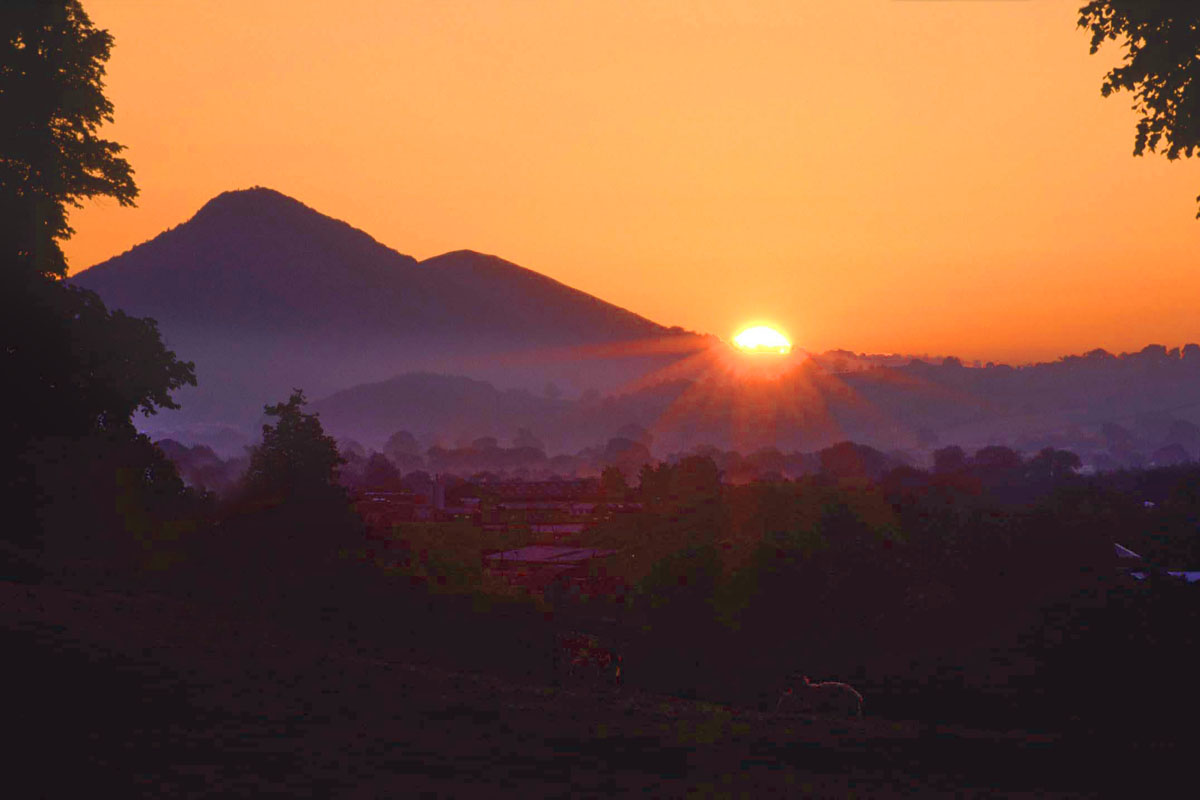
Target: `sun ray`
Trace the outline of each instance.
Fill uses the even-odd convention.
[[[729,343],[711,335],[680,333],[623,342],[513,350],[487,362],[511,365],[646,358],[648,369],[610,392],[611,397],[633,396],[658,386],[667,394],[651,404],[653,417],[647,427],[664,446],[671,444],[686,448],[702,440],[747,454],[764,447],[810,451],[847,439],[866,441],[882,437],[890,441],[915,441],[923,422],[885,411],[894,405],[882,401],[894,392],[913,393],[978,410],[993,404],[952,384],[922,375],[919,370],[882,368],[839,374],[829,360],[792,346],[778,330],[767,326],[749,326]]]

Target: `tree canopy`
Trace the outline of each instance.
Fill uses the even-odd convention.
[[[335,440],[325,433],[316,414],[306,414],[302,410],[306,402],[303,392],[296,388],[286,402],[264,406],[265,415],[278,419],[274,425],[265,424],[262,429],[262,442],[252,452],[246,480],[251,489],[283,500],[300,499],[325,494],[334,487],[337,468],[346,461],[339,454]]]
[[[1126,51],[1121,65],[1109,70],[1100,89],[1105,97],[1119,91],[1128,91],[1134,94],[1134,108],[1141,116],[1136,128],[1134,155],[1143,155],[1145,151],[1162,152],[1171,160],[1184,156],[1191,157],[1200,145],[1200,5],[1193,0],[1094,0],[1081,7],[1079,25],[1091,32],[1091,53],[1095,54],[1106,40],[1118,41]]]
[[[129,163],[118,154],[125,148],[98,135],[99,127],[113,119],[113,106],[104,93],[103,79],[112,44],[111,34],[94,26],[78,0],[9,0],[0,6],[0,221],[0,250],[14,260],[4,267],[62,277],[68,268],[59,243],[73,233],[68,223],[68,206],[80,206],[83,199],[109,196],[122,205],[132,205],[137,192]]]
[[[179,362],[171,351],[164,349],[154,320],[131,317],[119,311],[110,312],[95,293],[52,282],[37,281],[14,299],[0,323],[6,347],[0,351],[0,370],[15,381],[8,401],[12,412],[1,421],[8,442],[19,443],[44,435],[80,436],[130,425],[135,411],[152,414],[160,408],[179,408],[169,392],[196,382],[191,362]]]
[[[19,387],[20,408],[2,423],[11,445],[42,435],[80,435],[126,423],[137,409],[149,414],[160,408],[177,408],[169,392],[195,382],[193,367],[164,348],[154,322],[109,311],[97,295],[53,280],[65,275],[66,265],[59,243],[73,233],[67,223],[67,208],[86,198],[108,196],[127,206],[138,193],[128,163],[117,155],[123,147],[99,137],[98,127],[112,119],[113,106],[104,94],[103,78],[113,39],[106,31],[95,28],[77,0],[16,0],[0,5],[0,290],[3,297],[1,367],[7,383]]]
[[[129,425],[135,411],[151,414],[158,408],[178,408],[170,392],[195,382],[193,364],[180,361],[163,346],[154,321],[109,311],[97,294],[57,282],[67,271],[60,243],[73,233],[67,223],[68,205],[79,205],[81,199],[108,196],[127,206],[137,194],[128,163],[117,155],[122,146],[98,137],[99,126],[112,119],[112,105],[104,95],[103,74],[113,41],[109,33],[95,28],[77,0],[17,0],[0,6],[0,291],[2,297],[0,367],[9,386],[18,387],[16,412],[6,416],[2,430],[8,450],[18,453],[29,440],[46,435],[78,436]]]
[[[6,390],[7,412],[0,424],[0,502],[8,515],[2,545],[23,551],[18,561],[55,551],[79,557],[88,535],[115,554],[132,536],[150,542],[185,497],[179,477],[146,437],[134,430],[133,414],[178,407],[170,392],[195,382],[194,367],[165,348],[154,321],[110,311],[96,294],[64,283],[67,266],[60,244],[72,234],[67,211],[87,198],[108,197],[130,206],[137,192],[129,165],[119,154],[123,147],[98,136],[99,127],[112,120],[113,106],[104,94],[103,77],[113,38],[105,31],[95,28],[77,0],[11,0],[0,5],[0,375]],[[165,509],[152,520],[144,514],[153,507]]]

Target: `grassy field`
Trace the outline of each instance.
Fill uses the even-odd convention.
[[[99,794],[183,797],[257,795],[271,791],[294,795],[368,797],[425,792],[441,796],[600,796],[638,791],[660,796],[764,796],[881,796],[917,792],[925,796],[991,794],[1083,796],[1169,784],[1176,754],[1019,731],[984,731],[871,717],[850,722],[783,716],[635,691],[566,690],[472,669],[401,647],[374,649],[339,634],[336,623],[298,632],[252,614],[235,615],[164,597],[0,583],[0,626],[6,665],[7,741],[17,743],[11,780],[24,782],[16,797]]]

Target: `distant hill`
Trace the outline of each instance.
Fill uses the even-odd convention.
[[[463,377],[423,373],[409,373],[383,381],[357,386],[318,400],[311,407],[320,414],[324,427],[335,436],[354,439],[378,447],[392,434],[401,429],[413,431],[426,440],[442,439],[451,445],[458,439],[471,439],[486,435],[511,435],[519,428],[541,428],[549,420],[563,415],[571,406],[570,402],[518,390],[501,391],[489,383]]]
[[[573,351],[618,343],[679,337],[683,334],[500,258],[461,249],[420,263],[379,243],[365,233],[270,189],[255,188],[217,195],[185,223],[71,278],[75,284],[97,291],[109,306],[156,319],[167,342],[181,357],[196,361],[199,388],[180,393],[184,411],[170,416],[174,423],[226,422],[244,425],[258,416],[264,403],[277,401],[296,385],[313,397],[411,370],[431,369],[484,377],[508,385],[542,386],[549,380],[604,389],[670,359],[662,354],[612,359],[580,368]]]
[[[335,436],[378,448],[394,431],[409,430],[427,444],[436,441],[452,444],[490,435],[506,442],[522,427],[546,442],[550,454],[604,446],[625,425],[649,430],[659,455],[702,444],[750,451],[767,446],[813,449],[840,441],[850,429],[865,436],[893,432],[878,430],[852,417],[859,411],[842,377],[827,373],[812,360],[779,378],[765,382],[747,381],[706,374],[667,378],[607,396],[593,395],[575,399],[553,399],[520,390],[501,391],[489,383],[455,376],[413,373],[346,389],[312,403],[326,429]]]
[[[935,364],[915,359],[905,365],[836,373],[827,365],[841,356],[821,353],[766,381],[728,376],[713,368],[605,396],[556,401],[524,392],[502,392],[487,383],[437,375],[410,375],[347,389],[314,404],[330,431],[377,447],[396,430],[411,430],[427,441],[496,436],[502,440],[527,427],[555,453],[601,446],[623,426],[634,425],[649,431],[659,456],[706,444],[747,454],[766,447],[809,452],[849,439],[885,450],[901,449],[918,456],[952,443],[971,449],[998,443],[1029,453],[1048,446],[1074,450],[1100,469],[1200,458],[1200,346],[1170,350],[1154,344],[1137,353],[1114,355],[1101,351],[1028,366],[967,367],[952,357]]]

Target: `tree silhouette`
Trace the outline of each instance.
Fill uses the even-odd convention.
[[[832,476],[843,478],[878,478],[887,470],[887,458],[883,453],[871,447],[848,441],[844,441],[819,451],[819,456],[822,471]]]
[[[116,199],[122,205],[132,205],[137,193],[129,163],[118,155],[124,147],[99,137],[98,127],[113,120],[113,106],[104,94],[103,77],[113,41],[109,32],[95,28],[77,0],[13,0],[0,6],[0,141],[3,147],[0,165],[0,249],[14,260],[4,266],[44,275],[65,276],[67,265],[59,243],[73,233],[67,221],[67,205],[79,207],[82,199],[104,196]]]
[[[3,299],[0,358],[6,381],[22,389],[9,397],[20,405],[4,417],[4,434],[11,453],[28,440],[43,435],[79,435],[127,424],[135,410],[151,415],[158,408],[177,408],[169,392],[195,382],[193,368],[163,347],[154,321],[131,318],[120,312],[110,313],[96,294],[52,280],[65,274],[66,264],[58,242],[73,233],[66,223],[68,207],[87,197],[108,196],[130,205],[136,193],[128,163],[116,155],[123,148],[96,136],[98,126],[112,117],[112,105],[104,96],[102,78],[112,42],[108,33],[94,27],[77,1],[35,2],[20,0],[0,7],[0,277]]]
[[[987,469],[1016,469],[1021,467],[1023,463],[1020,454],[1010,448],[1000,445],[990,445],[977,450],[973,458],[973,462],[976,467]]]
[[[103,92],[104,67],[113,41],[107,32],[95,28],[77,0],[17,1],[0,5],[0,370],[6,386],[7,411],[0,423],[0,502],[6,510],[5,543],[30,553],[45,547],[53,536],[64,553],[80,527],[98,528],[115,502],[100,489],[116,474],[142,474],[152,483],[162,477],[167,494],[178,495],[179,483],[147,438],[138,436],[131,419],[136,410],[150,415],[160,408],[177,408],[170,392],[195,381],[193,368],[164,347],[154,322],[109,311],[96,294],[61,283],[67,266],[59,243],[73,233],[67,223],[67,209],[84,199],[106,196],[131,205],[137,191],[119,145],[99,138],[97,129],[112,118],[112,107]],[[47,506],[59,504],[48,516]]]
[[[382,453],[372,452],[366,463],[361,480],[361,486],[368,488],[382,490],[391,490],[397,488],[400,482],[400,475],[395,465]]]
[[[415,437],[409,431],[401,430],[391,435],[384,445],[383,452],[396,468],[403,473],[421,469],[425,464],[420,447]]]
[[[316,414],[305,414],[305,395],[297,388],[286,401],[263,407],[266,415],[275,421],[262,426],[262,440],[252,451],[240,495],[225,508],[212,536],[199,537],[195,549],[196,577],[207,582],[215,572],[223,576],[221,591],[233,600],[284,618],[310,622],[314,604],[333,608],[360,578],[350,557],[363,544],[363,523],[350,504],[346,491],[335,482],[337,469],[343,462],[334,439],[325,433]]]
[[[162,344],[154,320],[130,317],[119,311],[109,312],[95,293],[39,279],[20,292],[20,305],[9,303],[1,324],[7,346],[0,354],[6,377],[10,375],[20,391],[11,393],[7,402],[15,404],[1,422],[10,441],[50,434],[76,436],[130,424],[131,417],[139,410],[148,415],[160,408],[178,409],[169,392],[182,386],[195,383],[192,364],[178,361]]]
[[[602,455],[602,462],[607,466],[615,466],[630,475],[652,460],[650,452],[644,444],[636,441],[620,437],[616,437],[609,440]]]
[[[286,402],[265,406],[264,411],[268,416],[277,418],[276,425],[265,424],[262,429],[262,442],[252,452],[246,478],[247,486],[255,493],[280,501],[324,498],[339,490],[335,483],[337,468],[346,461],[338,452],[335,440],[325,433],[316,414],[306,414],[301,410],[307,402],[302,391],[296,388]]]
[[[958,446],[952,445],[933,451],[934,471],[938,473],[951,473],[965,469],[968,463],[968,459],[964,450]]]
[[[1080,457],[1074,452],[1047,447],[1038,452],[1029,462],[1029,469],[1033,478],[1044,481],[1059,481],[1074,475],[1082,465]]]
[[[397,455],[420,455],[420,447],[414,435],[405,429],[394,433],[390,436],[384,445],[384,453],[390,457]]]
[[[1171,161],[1183,154],[1190,158],[1200,144],[1200,6],[1192,0],[1093,0],[1080,9],[1079,25],[1091,32],[1090,52],[1094,54],[1106,40],[1119,41],[1126,51],[1122,65],[1111,69],[1105,77],[1101,90],[1104,97],[1118,91],[1129,91],[1135,95],[1134,107],[1141,115],[1136,128],[1134,154],[1140,156],[1148,149],[1155,153],[1163,145],[1162,151]]]
[[[601,488],[606,498],[616,501],[624,499],[629,489],[624,473],[617,466],[607,466],[601,472]]]

